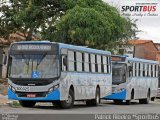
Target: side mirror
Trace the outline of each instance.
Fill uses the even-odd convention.
[[[7,56],[5,55],[3,60],[3,64],[6,65],[7,63]]]
[[[66,66],[67,66],[67,56],[62,56],[63,60],[63,65]]]
[[[130,73],[131,72],[133,71],[133,67],[131,66],[128,67]]]

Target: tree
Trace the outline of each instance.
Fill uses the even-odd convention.
[[[118,45],[124,42],[130,38],[135,36],[136,28],[136,24],[130,20],[120,16],[119,12],[113,7],[109,5],[101,0],[9,0],[10,5],[2,5],[0,8],[2,12],[2,16],[0,16],[0,37],[8,37],[10,33],[19,32],[23,33],[27,40],[31,40],[33,34],[38,32],[41,36],[41,39],[48,39],[52,41],[56,41],[66,43],[78,45],[91,47],[101,49],[106,49],[117,48]]]
[[[24,35],[26,38],[26,40],[31,40],[33,33],[41,32],[42,31],[48,29],[54,29],[53,25],[54,25],[55,20],[60,16],[62,15],[61,2],[61,0],[9,0],[9,5],[7,4],[8,5],[5,4],[0,7],[1,13],[2,11],[2,15],[0,18],[0,36],[3,37],[8,37],[10,33],[13,33],[18,31],[24,33]]]
[[[61,42],[68,43],[85,46],[101,49],[108,49],[115,48],[122,42],[124,42],[130,38],[135,36],[136,28],[136,24],[130,20],[120,16],[119,12],[115,8],[100,0],[79,0],[74,4],[76,5],[71,5],[69,10],[66,13],[59,21],[56,25],[57,30],[54,35],[56,40]]]

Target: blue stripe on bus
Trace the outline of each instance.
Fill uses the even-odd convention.
[[[48,94],[47,95],[46,97],[32,98],[22,97],[18,97],[12,90],[8,88],[8,99],[19,100],[33,100],[38,101],[42,101],[46,100],[44,101],[56,100],[60,100],[60,91],[58,89]]]
[[[126,90],[122,90],[121,92],[113,93],[110,95],[103,98],[103,99],[112,100],[125,100],[126,98]]]

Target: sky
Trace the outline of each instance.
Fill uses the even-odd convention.
[[[160,17],[140,17],[138,18],[132,18],[134,19],[138,19],[137,24],[138,29],[142,31],[143,32],[139,32],[137,35],[138,38],[139,36],[139,39],[152,40],[156,43],[160,43]],[[123,0],[103,0],[103,1],[108,3],[113,6],[118,8],[119,9],[118,7],[120,6],[121,2],[123,2]],[[140,1],[142,0],[138,0],[136,1]],[[151,0],[149,1],[153,1],[155,0]],[[159,0],[159,4],[160,2],[160,0]],[[159,12],[160,14],[160,11]]]

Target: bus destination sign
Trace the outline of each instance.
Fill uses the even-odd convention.
[[[125,61],[125,57],[116,56],[112,56],[112,61],[119,62],[124,62]]]
[[[29,44],[23,45],[25,44],[16,44],[18,45],[13,45],[12,48],[12,50],[23,51],[50,51],[51,49],[51,45],[47,45],[41,44],[37,45]]]

